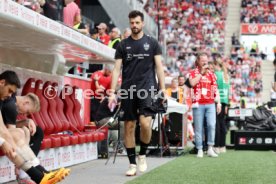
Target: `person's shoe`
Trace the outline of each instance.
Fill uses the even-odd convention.
[[[146,155],[138,155],[138,167],[140,172],[145,172],[147,169]]]
[[[189,154],[197,154],[198,152],[197,148],[195,147],[189,151]]]
[[[199,149],[197,153],[197,157],[199,158],[203,158],[203,150],[201,149]]]
[[[35,183],[32,179],[31,181],[31,178],[27,178],[29,177],[25,178],[18,178],[17,181],[18,184],[36,184],[36,181]]]
[[[218,147],[213,147],[213,151],[217,154],[221,153],[220,152],[220,148]]]
[[[219,156],[214,152],[214,151],[212,147],[210,147],[207,152],[207,155],[210,157],[214,157],[214,158]]]
[[[70,174],[71,170],[66,168],[61,168],[57,170],[53,173],[56,173],[57,177],[64,179],[64,178]]]
[[[226,147],[220,147],[220,153],[226,153]]]
[[[134,164],[130,164],[129,168],[126,173],[126,176],[135,176],[136,174],[136,170],[137,166]]]
[[[57,170],[58,171],[47,173],[47,174],[45,173],[43,178],[40,183],[41,184],[55,184],[59,182],[64,179],[64,178],[70,174],[70,169],[61,168]]]

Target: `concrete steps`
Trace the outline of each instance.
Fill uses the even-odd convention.
[[[262,76],[263,84],[262,101],[265,102],[266,102],[270,100],[270,96],[271,84],[274,80],[274,72],[275,74],[274,66],[272,61],[263,61],[262,64]]]
[[[228,2],[227,15],[225,27],[225,37],[224,54],[229,57],[232,44],[231,43],[231,38],[234,32],[236,34],[234,35],[239,35],[240,27],[240,16],[241,4],[241,0],[229,0]]]

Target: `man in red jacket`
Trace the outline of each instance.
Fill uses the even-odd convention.
[[[103,69],[104,70],[100,70],[93,73],[91,77],[92,81],[91,84],[92,96],[91,100],[90,117],[90,121],[95,121],[95,119],[96,113],[100,104],[100,102],[106,94],[105,94],[108,89],[110,89],[111,81],[111,68],[112,66],[106,64]]]

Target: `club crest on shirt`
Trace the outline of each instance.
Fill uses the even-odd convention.
[[[145,43],[144,46],[145,51],[148,51],[150,46],[148,43]]]
[[[127,56],[126,60],[128,61],[132,60],[133,56],[133,55],[128,53]]]

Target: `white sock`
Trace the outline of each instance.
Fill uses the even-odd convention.
[[[39,165],[40,165],[40,160],[37,158],[36,158],[33,160],[32,161],[34,165],[34,167],[35,167]]]
[[[20,168],[18,176],[20,179],[29,178],[29,176],[26,172],[21,169]]]

